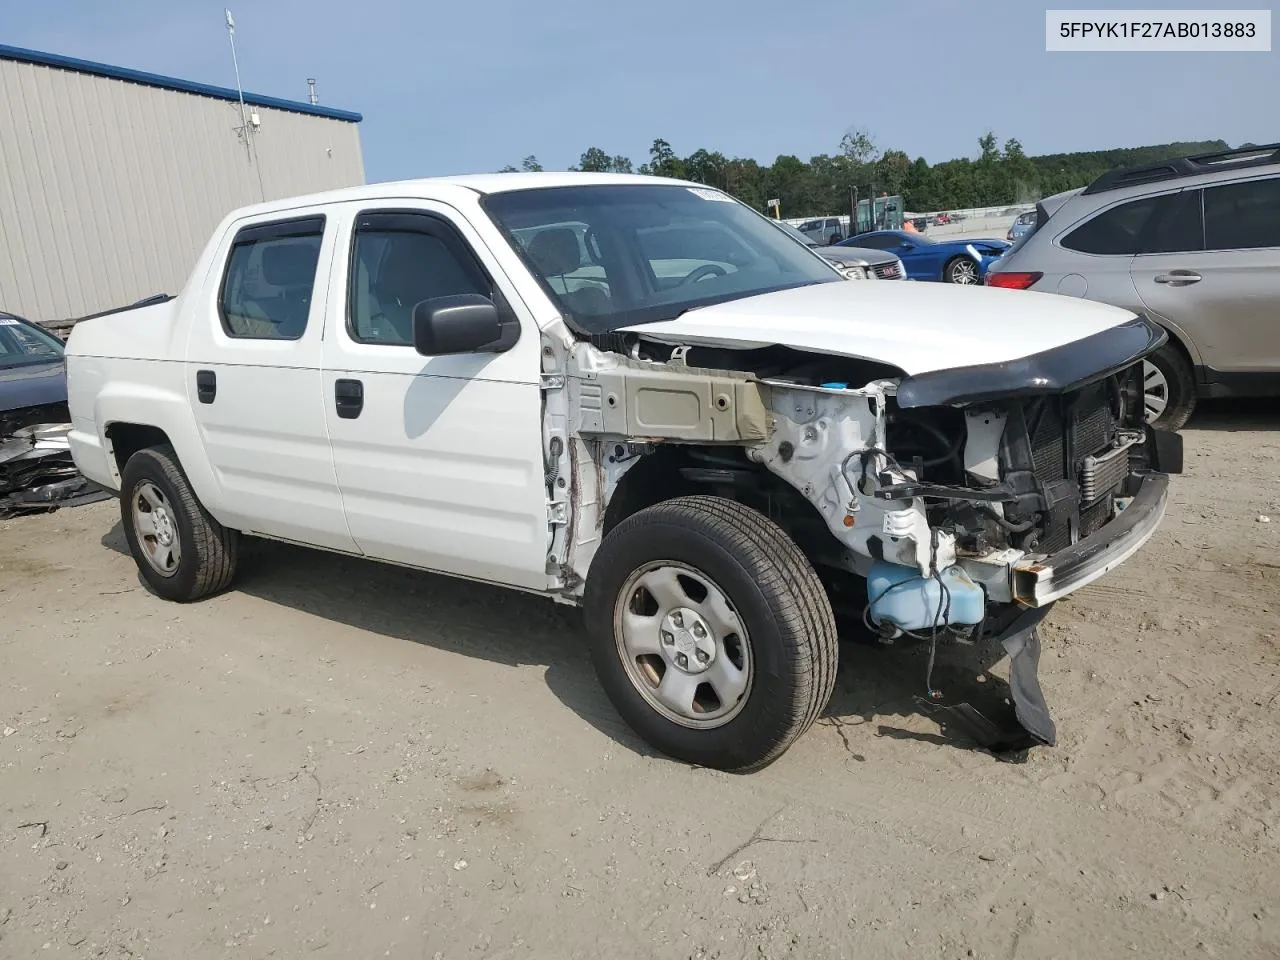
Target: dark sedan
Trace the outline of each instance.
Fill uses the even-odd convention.
[[[42,421],[51,413],[56,413],[58,422],[66,421],[66,406],[67,394],[62,342],[35,324],[15,316],[0,313],[0,414],[10,423],[19,418],[28,419],[27,410]],[[51,407],[61,408],[52,412]]]

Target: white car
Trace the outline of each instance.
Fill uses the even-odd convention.
[[[933,643],[997,637],[1012,653],[1014,703],[1032,739],[1052,744],[1055,736],[1036,683],[1036,623],[1056,601],[1128,559],[1157,528],[1181,454],[1179,438],[1143,426],[1141,359],[1164,342],[1161,330],[1128,311],[1072,298],[910,283],[852,283],[748,207],[707,186],[641,176],[546,172],[385,183],[253,206],[230,214],[217,228],[177,298],[91,319],[74,327],[66,351],[73,459],[86,476],[119,494],[123,527],[144,582],[166,599],[192,602],[232,584],[242,535],[272,538],[509,587],[585,608],[591,654],[605,689],[624,718],[660,751],[705,766],[747,771],[776,759],[823,711],[836,679],[837,626],[866,623],[879,640],[916,637]]]

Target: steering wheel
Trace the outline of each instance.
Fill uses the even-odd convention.
[[[680,286],[696,282],[709,277],[721,277],[727,275],[727,271],[723,268],[716,264],[708,263],[696,268],[684,277],[680,282]]]

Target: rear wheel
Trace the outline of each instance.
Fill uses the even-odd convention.
[[[762,767],[775,759],[816,720],[834,689],[838,641],[830,603],[814,570],[795,543],[769,519],[742,504],[716,497],[692,496],[663,502],[625,519],[606,538],[592,564],[584,601],[593,658],[600,680],[619,713],[642,738],[667,755],[703,766],[741,772]]]
[[[1144,361],[1144,412],[1148,423],[1162,429],[1177,430],[1184,426],[1194,411],[1197,398],[1192,367],[1180,350],[1170,342]]]
[[[946,282],[967,285],[974,285],[979,282],[978,265],[970,257],[961,256],[949,261],[944,270],[944,278]]]
[[[130,457],[123,470],[120,496],[121,522],[131,551],[143,580],[153,592],[168,600],[190,602],[226,588],[233,578],[237,561],[238,533],[219,525],[198,502],[171,446],[142,449]]]

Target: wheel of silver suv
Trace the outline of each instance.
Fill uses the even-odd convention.
[[[1168,343],[1143,361],[1144,391],[1144,412],[1147,423],[1162,429],[1178,430],[1187,422],[1194,411],[1197,398],[1193,369],[1183,353],[1173,343]]]
[[[1167,408],[1169,401],[1169,385],[1167,377],[1157,366],[1149,361],[1144,361],[1144,405],[1147,422],[1156,422]]]

